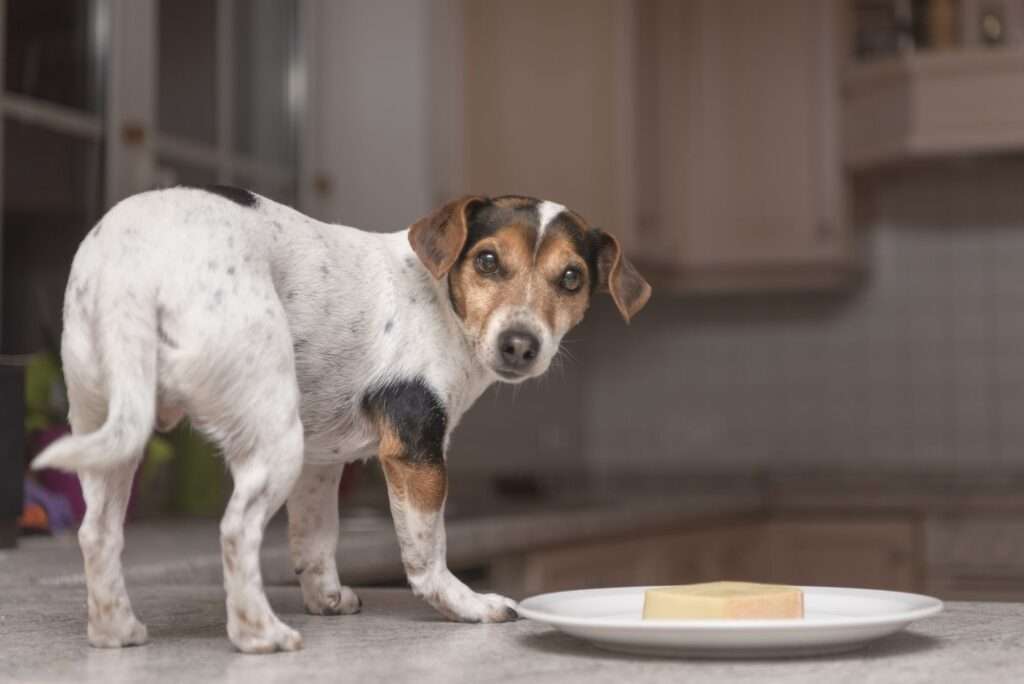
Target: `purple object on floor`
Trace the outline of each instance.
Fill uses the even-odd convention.
[[[86,507],[79,479],[76,474],[54,469],[44,469],[37,472],[36,480],[51,492],[58,494],[65,498],[70,505],[75,524],[80,523],[85,515]],[[58,425],[34,432],[30,436],[30,446],[33,457],[38,454],[50,444],[60,438],[71,433],[68,425]],[[128,517],[133,515],[139,475],[137,471],[133,480],[127,512]]]
[[[51,492],[62,496],[69,504],[75,523],[80,522],[84,516],[86,507],[77,475],[52,469],[45,469],[38,472],[36,478],[41,485]],[[55,426],[31,434],[31,446],[33,454],[37,454],[55,440],[69,433],[67,426]]]
[[[64,496],[50,491],[40,484],[26,477],[24,483],[24,499],[26,504],[36,504],[42,507],[46,512],[48,520],[49,529],[52,534],[74,528],[77,523],[70,504]]]

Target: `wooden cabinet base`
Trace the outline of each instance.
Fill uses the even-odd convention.
[[[919,521],[909,516],[834,516],[765,518],[713,524],[688,530],[649,533],[626,539],[594,541],[529,552],[524,555],[502,559],[492,566],[491,582],[494,589],[517,598],[553,591],[608,586],[683,584],[722,580],[875,588],[914,591],[922,589],[923,559]]]
[[[7,548],[12,548],[16,546],[18,534],[17,519],[0,519],[0,549]]]

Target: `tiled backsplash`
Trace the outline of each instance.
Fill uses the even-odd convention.
[[[624,473],[646,477],[660,473],[729,472],[750,476],[761,471],[840,470],[938,471],[953,475],[1024,469],[1024,159],[912,167],[874,179],[875,220],[869,228],[868,278],[849,294],[733,296],[673,299],[657,292],[650,306],[626,327],[604,296],[569,343],[574,359],[545,379],[483,396],[454,436],[452,466],[454,472],[536,472],[559,475],[587,472],[598,485]]]
[[[870,229],[869,278],[857,291],[847,295],[726,297],[675,301],[658,296],[627,330],[608,307],[600,307],[584,331],[587,361],[583,384],[583,447],[592,473],[599,481],[624,472],[843,468],[909,470],[932,468],[955,473],[996,469],[1024,470],[1024,159],[907,168],[875,179],[876,217]]]

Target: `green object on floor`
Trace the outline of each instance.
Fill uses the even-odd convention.
[[[208,517],[218,516],[222,514],[229,490],[229,482],[224,463],[216,448],[185,420],[167,437],[173,447],[175,471],[175,511],[183,514]]]
[[[66,403],[64,396],[62,372],[59,361],[55,355],[47,352],[39,352],[32,355],[25,368],[25,427],[26,433],[44,429],[55,423],[63,422]]]

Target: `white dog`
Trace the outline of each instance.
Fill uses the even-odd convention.
[[[608,289],[627,321],[646,304],[651,289],[622,254],[616,240],[558,204],[523,197],[465,198],[450,203],[401,233],[377,234],[320,222],[237,187],[214,186],[153,191],[128,198],[109,211],[83,241],[75,257],[65,295],[62,352],[73,434],[55,443],[37,458],[33,467],[57,467],[79,472],[88,509],[79,533],[88,586],[88,637],[94,646],[115,647],[146,642],[148,632],[132,611],[122,572],[123,521],[134,473],[153,428],[170,429],[185,415],[221,447],[235,483],[221,526],[228,636],[241,652],[266,652],[301,648],[301,636],[274,615],[262,587],[258,555],[266,523],[287,499],[291,553],[308,612],[345,615],[361,609],[357,595],[340,584],[334,560],[338,529],[337,488],[344,464],[377,451],[384,470],[404,565],[412,590],[453,621],[494,622],[516,618],[513,600],[473,592],[447,569],[443,515],[447,486],[445,454],[449,434],[472,403],[494,381],[518,382],[545,372],[565,332],[580,321],[596,288]]]

